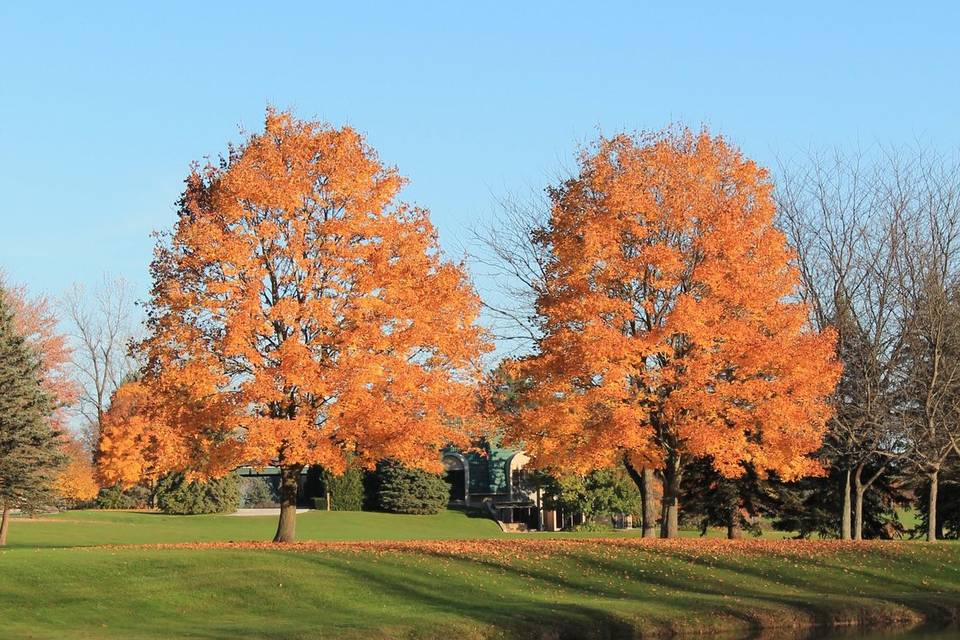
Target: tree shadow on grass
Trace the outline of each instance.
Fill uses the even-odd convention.
[[[377,561],[390,571],[378,571],[352,563],[345,567],[344,558],[325,554],[304,554],[301,560],[323,566],[326,570],[344,571],[376,590],[378,594],[443,614],[440,619],[462,619],[501,637],[530,638],[606,638],[615,639],[640,637],[639,630],[634,623],[603,609],[582,604],[558,603],[549,600],[518,596],[512,587],[510,597],[500,599],[490,593],[488,586],[452,580],[446,583],[442,578],[410,572],[407,564],[398,557],[383,556]],[[442,635],[442,625],[452,623],[437,621],[436,636]]]
[[[839,615],[848,622],[853,615],[861,625],[892,623],[901,609],[909,610],[935,626],[955,623],[960,612],[960,592],[940,593],[933,589],[919,589],[915,581],[882,578],[886,583],[895,583],[903,589],[898,594],[872,588],[862,593],[854,593],[843,583],[831,579],[844,570],[848,576],[858,576],[876,585],[878,576],[868,571],[818,560],[806,559],[803,573],[809,577],[802,579],[782,568],[767,564],[761,567],[721,560],[705,561],[701,559],[674,557],[675,561],[686,562],[708,569],[724,571],[729,575],[749,577],[760,582],[753,586],[728,582],[711,582],[705,572],[694,580],[674,574],[641,574],[620,562],[613,562],[583,553],[577,561],[593,566],[596,570],[623,575],[624,571],[634,580],[685,594],[692,593],[715,599],[733,596],[768,605],[785,613],[791,611],[798,613],[811,624],[822,629],[836,626]],[[770,621],[762,622],[760,616],[742,607],[734,608],[717,604],[717,611],[748,623],[757,631]],[[777,592],[778,583],[799,589],[805,593],[795,594]],[[703,606],[694,599],[692,607]],[[911,591],[915,592],[916,596],[904,596]],[[795,622],[786,617],[784,624]],[[920,571],[929,571],[932,567],[924,567]],[[818,579],[816,569],[821,571]]]

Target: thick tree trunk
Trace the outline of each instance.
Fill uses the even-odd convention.
[[[843,497],[841,521],[841,539],[846,540],[851,540],[851,469],[848,467],[845,474],[845,479],[843,493]]]
[[[656,513],[652,493],[652,489],[654,485],[654,473],[652,469],[645,466],[642,470],[641,498],[642,502],[642,537],[647,538],[657,538],[656,523]]]
[[[679,533],[678,518],[680,483],[682,474],[679,455],[672,453],[668,456],[663,472],[663,493],[661,515],[661,538],[677,538]]]
[[[629,475],[639,489],[641,497],[641,518],[642,538],[656,538],[656,513],[653,505],[652,490],[654,479],[654,471],[646,466],[638,470],[630,463],[629,459],[625,455],[624,464]]]
[[[5,505],[2,510],[2,519],[0,519],[0,546],[6,546],[8,526],[9,524],[9,508]]]
[[[280,489],[280,516],[277,531],[273,541],[277,543],[295,542],[296,526],[296,514],[299,476],[303,466],[292,465],[290,466],[280,466],[280,473],[281,480]]]
[[[859,541],[863,539],[862,533],[863,529],[863,504],[865,489],[861,487],[858,487],[855,492],[854,503],[854,522],[853,539]]]
[[[938,497],[939,469],[934,469],[929,476],[929,486],[928,517],[928,523],[927,542],[933,542],[937,541],[937,505]]]
[[[854,478],[854,516],[853,539],[862,541],[863,517],[863,499],[866,488],[862,481],[862,475],[863,465],[858,465]]]
[[[736,514],[734,514],[728,524],[727,529],[727,538],[732,540],[733,539],[738,539],[742,538],[743,533],[741,528],[738,523]]]

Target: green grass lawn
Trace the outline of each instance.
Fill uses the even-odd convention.
[[[27,547],[66,547],[111,544],[138,544],[227,541],[271,540],[276,530],[278,516],[228,516],[224,515],[174,516],[147,512],[93,511],[71,511],[35,518],[16,518],[11,521],[8,543],[10,548]],[[469,516],[459,511],[449,510],[435,516],[418,516],[368,512],[337,512],[311,511],[297,515],[297,532],[299,540],[386,540],[483,538],[504,535],[493,520]]]
[[[276,528],[277,516],[242,517],[221,515],[189,516],[173,516],[147,512],[86,510],[71,511],[34,518],[14,518],[11,522],[8,544],[10,548],[29,547],[65,547],[113,544],[143,544],[197,542],[271,540]],[[434,516],[416,516],[369,512],[338,512],[310,511],[297,516],[297,532],[299,540],[343,541],[348,540],[401,540],[474,539],[506,536],[492,520],[453,509]],[[639,536],[638,530],[608,532],[541,534],[527,534],[540,537],[545,535],[567,537]],[[778,539],[791,535],[766,529],[764,538]],[[708,537],[725,537],[725,529],[708,530]],[[683,537],[699,537],[699,531],[680,530]]]
[[[593,541],[577,535],[506,535],[491,521],[451,511],[435,516],[402,516],[376,513],[312,512],[297,517],[300,540],[435,540],[402,547],[306,545],[282,548],[268,545],[186,548],[115,547],[98,545],[268,540],[276,524],[273,517],[179,516],[121,512],[72,512],[10,524],[10,547],[0,551],[0,638],[333,638],[628,637],[660,631],[705,632],[731,629],[749,635],[769,625],[901,620],[960,612],[960,545],[899,542],[858,545],[829,542],[686,540],[645,542],[613,535]]]

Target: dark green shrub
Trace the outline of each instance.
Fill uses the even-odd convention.
[[[150,490],[145,487],[139,485],[126,489],[118,485],[110,487],[105,487],[101,488],[95,501],[97,508],[104,509],[139,509],[148,508],[151,497]]]
[[[278,497],[272,484],[267,478],[259,477],[247,477],[242,479],[241,488],[241,506],[248,508],[269,508],[276,507],[278,503]]]
[[[156,490],[157,505],[163,512],[171,514],[199,514],[234,512],[240,504],[240,484],[239,477],[235,472],[220,478],[203,482],[197,481],[187,482],[180,472],[165,477],[158,482]]]
[[[441,476],[416,469],[405,467],[396,462],[388,461],[378,465],[379,504],[382,509],[389,512],[412,514],[435,514],[441,512],[448,504],[450,487]]]

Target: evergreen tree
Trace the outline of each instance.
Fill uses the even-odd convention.
[[[380,508],[387,512],[426,515],[440,513],[447,505],[449,498],[449,485],[438,475],[415,468],[405,466],[393,459],[379,463],[377,469]]]
[[[744,474],[738,478],[727,478],[717,472],[709,459],[699,458],[685,466],[681,492],[684,519],[697,525],[703,536],[709,527],[725,527],[729,539],[742,537],[744,531],[757,535],[761,534],[759,517],[772,514],[779,507],[773,481],[758,476],[752,465],[744,465]]]
[[[792,483],[773,483],[777,496],[777,505],[772,525],[775,530],[795,533],[798,538],[818,537],[823,538],[842,538],[841,517],[845,502],[847,462],[840,460],[831,462],[827,466],[828,475],[821,477],[811,477]],[[896,481],[901,472],[899,466],[893,465],[879,475],[870,492],[864,493],[862,535],[866,539],[886,539],[898,537],[903,534],[903,526],[896,511],[906,503],[900,486]],[[878,467],[867,466],[864,471],[872,476],[878,471]]]
[[[41,360],[14,327],[13,314],[2,289],[0,289],[0,506],[2,513],[0,524],[0,547],[6,544],[9,510],[17,508],[30,511],[51,503],[54,497],[52,491],[58,468],[67,461],[60,447],[60,432],[53,428],[49,419],[54,407],[51,400],[41,387]]]

